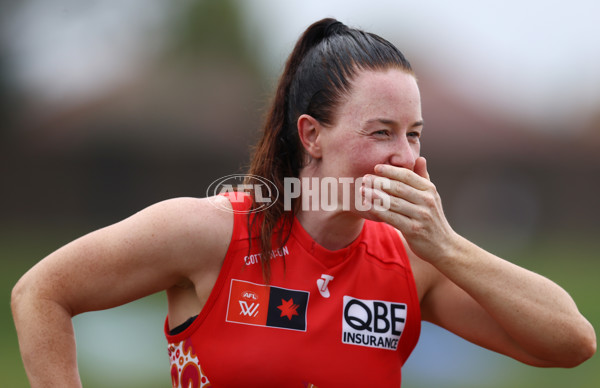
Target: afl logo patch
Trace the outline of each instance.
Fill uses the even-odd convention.
[[[306,331],[307,323],[307,309],[310,292],[253,283],[235,279],[231,279],[229,298],[226,316],[226,322],[258,326],[293,330]]]

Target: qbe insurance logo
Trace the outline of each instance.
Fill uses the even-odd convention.
[[[407,315],[407,304],[384,301],[359,299],[348,296],[343,296],[343,319],[342,342],[346,344],[356,345],[391,350],[396,350],[402,333],[404,329]]]

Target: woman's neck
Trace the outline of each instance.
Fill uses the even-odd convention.
[[[338,250],[346,247],[352,243],[360,234],[365,220],[356,215],[349,212],[323,211],[304,211],[300,210],[296,216],[301,225],[312,238],[320,245],[329,250]]]
[[[310,236],[319,244],[325,248],[331,250],[336,250],[344,248],[351,244],[360,235],[364,223],[364,219],[356,214],[339,206],[334,210],[325,210],[317,206],[317,209],[302,209],[296,215],[297,219]],[[313,159],[308,162],[304,168],[300,171],[299,178],[302,179],[322,178],[327,175],[323,174],[319,161]],[[325,194],[319,191],[320,196]],[[302,197],[298,200],[302,201]]]

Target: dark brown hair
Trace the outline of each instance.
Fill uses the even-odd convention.
[[[394,45],[379,36],[346,26],[335,19],[327,18],[310,25],[297,42],[286,63],[265,121],[261,138],[255,148],[248,173],[268,179],[274,184],[281,194],[275,204],[264,211],[249,213],[248,222],[250,233],[259,225],[259,235],[261,247],[261,264],[265,281],[270,282],[270,261],[272,246],[283,247],[289,236],[299,201],[293,201],[293,209],[284,210],[284,177],[298,177],[305,160],[304,150],[299,139],[296,123],[300,115],[308,114],[326,126],[334,125],[336,109],[342,98],[350,93],[353,80],[360,70],[381,70],[396,68],[412,73],[411,65]],[[273,235],[279,231],[278,240],[273,242]],[[254,201],[253,210],[258,205]]]

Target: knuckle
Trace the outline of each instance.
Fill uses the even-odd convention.
[[[430,212],[426,209],[419,209],[418,213],[417,214],[419,220],[424,223],[428,223],[432,221],[432,217]]]
[[[436,196],[434,193],[430,192],[425,192],[423,195],[423,204],[428,208],[432,208],[436,206]]]
[[[429,183],[430,187],[429,190],[431,193],[437,196],[438,195],[438,191],[436,185],[434,183],[430,182]]]
[[[423,225],[421,223],[417,222],[413,222],[410,226],[410,232],[413,237],[418,237],[423,235],[425,231],[425,229]]]

